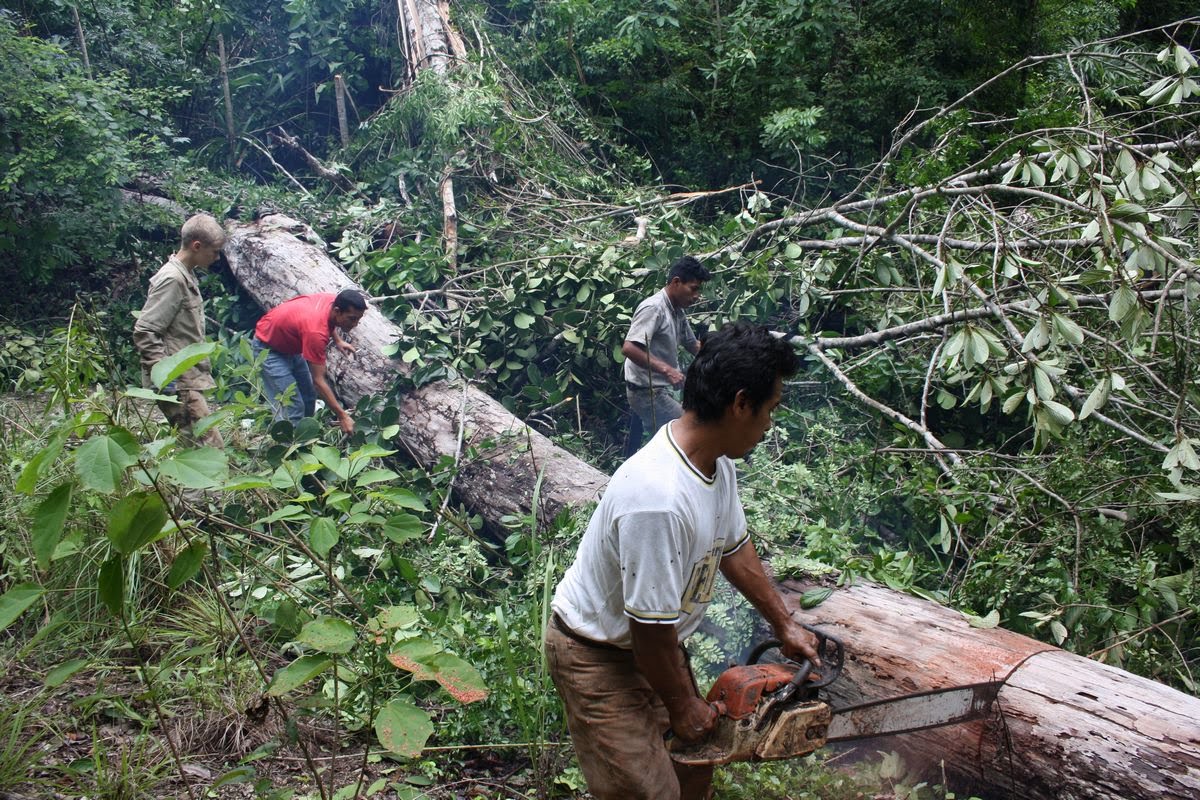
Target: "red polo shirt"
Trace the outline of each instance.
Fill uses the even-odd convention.
[[[256,324],[255,336],[272,350],[287,355],[301,354],[308,363],[319,365],[326,363],[326,352],[333,330],[330,315],[336,295],[329,292],[309,295],[301,295],[284,302],[267,312]]]

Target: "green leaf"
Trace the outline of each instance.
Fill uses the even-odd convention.
[[[516,328],[523,330],[529,329],[535,321],[534,317],[523,312],[519,312],[515,315],[513,323]]]
[[[44,680],[44,685],[49,688],[58,688],[77,672],[88,665],[90,663],[85,659],[74,659],[57,666],[50,671],[46,676]]]
[[[396,472],[386,469],[373,469],[366,471],[359,475],[355,483],[356,486],[361,487],[367,486],[378,482],[398,480],[399,476]]]
[[[150,377],[155,386],[161,389],[190,369],[206,359],[214,352],[218,345],[213,342],[201,342],[188,345],[175,353],[160,360],[152,367]]]
[[[1062,645],[1068,635],[1068,630],[1059,620],[1053,620],[1050,624],[1051,631],[1056,644]]]
[[[40,479],[48,467],[52,465],[57,459],[62,450],[69,432],[69,426],[65,425],[55,433],[46,446],[36,453],[24,467],[21,472],[15,485],[16,490],[24,494],[33,494]]]
[[[1099,381],[1087,398],[1081,408],[1078,419],[1084,420],[1095,411],[1103,407],[1106,403],[1109,395],[1110,387],[1110,379],[1106,377]]]
[[[51,558],[61,537],[66,517],[70,507],[74,485],[69,482],[58,486],[40,503],[35,512],[31,533],[31,543],[39,568],[44,570],[49,568]]]
[[[1064,427],[1074,420],[1074,413],[1070,408],[1062,404],[1052,400],[1044,400],[1041,404],[1051,416],[1055,423]]]
[[[240,784],[249,782],[255,778],[257,773],[255,767],[248,765],[234,768],[223,774],[215,780],[210,788],[214,790],[223,786]]]
[[[277,671],[271,681],[266,693],[270,696],[280,696],[301,686],[327,669],[334,664],[332,660],[322,655],[306,655],[298,658],[290,664]]]
[[[6,629],[10,625],[44,593],[44,589],[36,584],[26,582],[13,585],[0,597],[0,630]]]
[[[172,479],[183,487],[190,489],[207,489],[219,487],[228,479],[228,458],[225,452],[211,447],[184,450],[172,458],[164,461],[160,465],[160,473]]]
[[[418,637],[401,642],[394,651],[388,654],[388,659],[395,667],[411,672],[415,680],[434,680],[434,671],[425,665],[424,661],[443,651],[441,647],[427,639]]]
[[[116,435],[100,435],[91,438],[75,451],[76,471],[85,487],[98,491],[111,494],[119,485],[126,469],[137,462],[137,449],[135,441],[133,449],[128,449],[128,442]]]
[[[134,387],[130,386],[125,389],[125,396],[151,401],[160,402],[178,402],[178,397],[175,395],[164,395],[142,387]]]
[[[832,595],[833,589],[826,587],[819,587],[804,591],[799,599],[800,608],[807,609],[814,608],[822,603]]]
[[[101,601],[113,615],[120,617],[122,613],[124,597],[124,577],[125,565],[124,558],[119,555],[114,555],[101,566],[97,578],[97,589]]]
[[[1040,364],[1035,364],[1033,371],[1034,381],[1037,395],[1039,399],[1046,400],[1053,397],[1055,393],[1053,387],[1049,374],[1042,368]]]
[[[998,609],[993,609],[990,613],[983,617],[963,613],[971,627],[982,629],[990,629],[998,626],[1000,619],[1000,615]]]
[[[409,628],[417,624],[421,618],[415,606],[407,605],[390,606],[381,610],[378,614],[379,625],[384,629]]]
[[[403,757],[410,758],[419,756],[434,730],[429,714],[405,699],[396,698],[390,701],[379,710],[374,725],[375,733],[381,744],[390,751]]]
[[[121,499],[115,504],[110,512],[108,531],[108,537],[114,549],[123,556],[131,555],[158,536],[169,517],[160,496],[153,492],[137,492]]]
[[[426,528],[425,523],[413,514],[403,513],[390,517],[383,526],[383,534],[397,544],[402,544],[423,534]]]
[[[1121,285],[1113,295],[1109,305],[1109,320],[1115,323],[1119,323],[1137,307],[1137,296],[1127,285]]]
[[[423,498],[406,489],[391,487],[371,492],[368,496],[374,498],[382,500],[396,506],[422,512],[428,510]]]
[[[307,622],[303,627],[297,641],[308,645],[324,653],[339,654],[348,653],[356,643],[356,635],[352,626],[343,620],[331,617],[325,616]]]
[[[1056,332],[1065,340],[1074,345],[1079,345],[1083,343],[1084,339],[1084,334],[1082,328],[1072,320],[1065,316],[1060,314],[1054,313],[1052,317]]]
[[[442,652],[428,659],[424,663],[434,671],[434,679],[453,697],[461,703],[467,704],[485,699],[489,693],[481,674],[475,667],[461,658],[450,653]]]
[[[340,536],[334,521],[325,517],[316,517],[309,524],[309,543],[314,552],[321,558],[326,558],[333,547],[339,542]]]
[[[260,521],[269,524],[280,521],[294,521],[308,517],[308,511],[302,506],[294,504],[289,504],[277,510],[267,517]]]
[[[342,457],[341,451],[329,446],[320,445],[312,447],[312,453],[322,465],[343,480],[348,478],[350,466],[349,460]]]
[[[258,476],[236,476],[220,487],[220,490],[225,492],[244,491],[261,488],[267,488],[271,486],[271,482],[265,478]]]
[[[173,562],[167,577],[167,584],[170,589],[176,589],[199,573],[208,550],[207,544],[204,540],[198,539],[180,551]]]

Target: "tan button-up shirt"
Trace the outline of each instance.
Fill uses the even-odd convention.
[[[134,326],[133,339],[141,358],[144,387],[152,387],[149,370],[161,359],[177,352],[188,345],[205,341],[205,326],[204,305],[194,273],[173,255],[150,280],[146,302]],[[174,382],[177,389],[203,390],[215,387],[210,364],[206,359],[182,375]]]

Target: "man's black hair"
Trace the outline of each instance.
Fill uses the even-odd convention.
[[[716,422],[722,418],[726,409],[732,405],[739,391],[744,391],[752,409],[757,413],[772,395],[776,379],[787,379],[798,372],[800,362],[792,346],[785,340],[772,335],[766,327],[740,323],[731,323],[710,334],[687,372],[683,391],[682,408],[691,411],[703,422]]]
[[[684,283],[695,281],[705,282],[711,279],[712,275],[695,257],[685,255],[676,260],[672,265],[667,278],[667,283],[677,277]]]
[[[353,289],[345,289],[338,294],[333,304],[333,309],[341,311],[352,309],[365,311],[367,307],[367,302],[365,297],[360,291]]]

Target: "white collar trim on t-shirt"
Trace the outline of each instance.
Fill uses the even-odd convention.
[[[706,475],[693,464],[675,440],[672,432],[673,420],[664,426],[669,443],[678,456],[694,475],[706,485],[710,487],[716,484],[716,472],[711,478]]]

